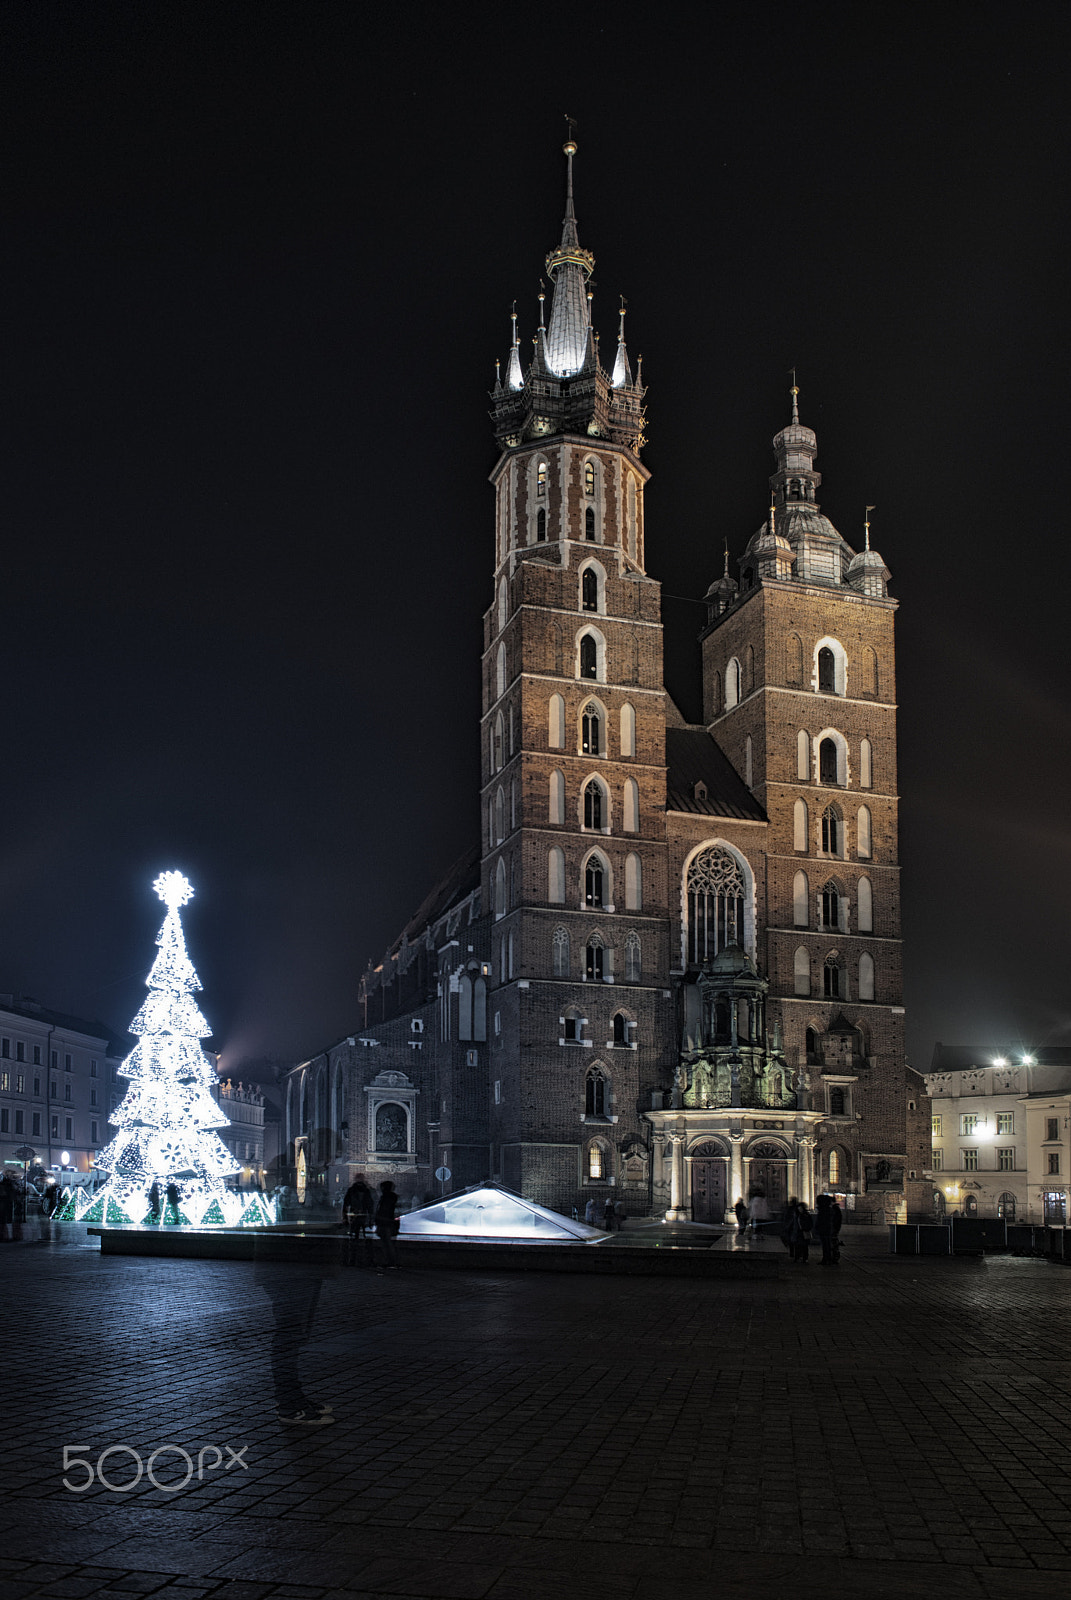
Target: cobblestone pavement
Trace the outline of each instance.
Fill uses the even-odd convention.
[[[880,1237],[850,1234],[841,1268],[797,1267],[763,1282],[410,1271],[384,1277],[353,1270],[326,1282],[301,1369],[310,1393],[335,1405],[337,1425],[302,1433],[277,1422],[268,1361],[273,1312],[252,1264],[100,1257],[95,1248],[0,1244],[4,1291],[3,1405],[6,1495],[0,1504],[0,1598],[162,1595],[168,1600],[319,1600],[332,1595],[470,1600],[745,1597],[777,1587],[797,1600],[946,1595],[1022,1600],[1064,1592],[1071,1554],[1068,1464],[1067,1270],[1036,1260],[891,1259]],[[64,1446],[78,1446],[92,1464],[112,1444],[149,1456],[164,1443],[206,1453],[203,1478],[172,1494],[143,1479],[132,1489],[64,1489]],[[118,1451],[103,1463],[112,1484],[131,1481],[135,1456]],[[160,1483],[185,1474],[181,1456],[156,1458]],[[212,1468],[213,1448],[245,1451],[240,1462]]]

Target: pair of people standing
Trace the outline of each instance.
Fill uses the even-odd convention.
[[[840,1233],[843,1219],[841,1209],[834,1197],[828,1194],[818,1196],[816,1204],[816,1212],[814,1228],[822,1247],[821,1265],[838,1265],[840,1256]]]
[[[812,1214],[805,1203],[794,1198],[790,1198],[783,1214],[780,1233],[781,1238],[789,1252],[791,1261],[807,1264],[809,1256],[809,1248],[813,1224]]]
[[[343,1199],[343,1219],[349,1228],[347,1266],[358,1266],[358,1255],[363,1244],[363,1265],[369,1267],[376,1265],[371,1235],[373,1229],[381,1247],[384,1266],[391,1270],[399,1270],[395,1242],[399,1227],[397,1212],[398,1197],[392,1182],[385,1179],[380,1185],[380,1195],[377,1202],[362,1173],[357,1175]]]

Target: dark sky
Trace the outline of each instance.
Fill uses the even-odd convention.
[[[611,345],[620,292],[649,389],[648,565],[668,595],[667,683],[695,715],[697,598],[763,518],[772,434],[787,420],[788,368],[799,370],[802,418],[818,431],[823,508],[854,545],[867,501],[897,597],[907,999],[912,1060],[926,1066],[934,1040],[1070,1041],[1067,536],[1069,15],[1065,5],[721,4],[707,7],[532,8],[331,4],[8,4],[0,10],[4,779],[0,788],[0,984],[123,1028],[140,1001],[162,910],[149,885],[161,867],[182,867],[198,890],[185,924],[225,1063],[307,1054],[354,1027],[357,979],[476,830],[479,618],[490,597],[493,528],[487,395],[516,295],[527,346],[543,258],[561,229],[563,112],[578,118],[577,204],[582,242],[596,253],[596,323]]]

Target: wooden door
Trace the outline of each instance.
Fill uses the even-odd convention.
[[[726,1205],[726,1161],[724,1157],[712,1158],[694,1158],[691,1162],[692,1188],[692,1214],[695,1221],[721,1224],[724,1220]]]
[[[787,1169],[785,1160],[760,1158],[751,1160],[749,1172],[749,1195],[753,1197],[758,1194],[764,1195],[772,1217],[776,1217],[787,1201]]]

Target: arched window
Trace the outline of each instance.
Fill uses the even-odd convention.
[[[590,542],[595,542],[596,538],[596,517],[594,508],[588,505],[585,509],[585,539]]]
[[[798,996],[809,996],[811,988],[810,959],[809,953],[806,947],[800,946],[795,950],[794,961],[794,993]]]
[[[500,984],[504,984],[507,980],[507,941],[504,937],[499,943],[499,980]]]
[[[496,698],[500,698],[505,693],[506,683],[506,650],[504,642],[499,643],[496,658]]]
[[[605,799],[601,783],[593,779],[584,787],[584,828],[601,830],[604,826],[605,808]]]
[[[514,976],[515,950],[514,933],[511,931],[508,936],[508,976],[511,980]]]
[[[495,821],[496,843],[501,843],[505,836],[505,799],[503,789],[499,787],[495,799]]]
[[[821,894],[821,913],[822,927],[827,929],[841,930],[841,895],[838,887],[831,879],[823,887]]]
[[[634,932],[630,932],[626,939],[625,948],[625,982],[639,983],[642,975],[641,945],[639,935]]]
[[[598,612],[600,608],[599,603],[599,584],[597,571],[593,567],[588,567],[583,571],[581,581],[581,602],[583,610],[589,612]]]
[[[862,1000],[873,1001],[875,996],[875,968],[872,956],[867,952],[863,952],[859,957],[858,980],[858,998]]]
[[[819,692],[844,696],[847,691],[847,657],[843,646],[837,639],[827,636],[817,642],[815,649],[812,684]]]
[[[838,1150],[834,1149],[829,1152],[828,1159],[828,1182],[830,1187],[836,1187],[840,1181],[840,1159]]]
[[[630,833],[635,833],[639,831],[639,796],[638,785],[635,779],[629,778],[625,780],[623,791],[623,831]]]
[[[808,733],[801,729],[797,735],[797,779],[802,782],[809,782],[811,777],[810,756],[810,738]]]
[[[839,812],[835,806],[830,806],[825,809],[822,818],[822,849],[824,853],[838,857],[842,854],[843,834],[842,821]]]
[[[500,632],[505,626],[508,618],[508,594],[506,581],[503,577],[498,584],[498,624]]]
[[[818,1057],[818,1035],[814,1027],[808,1027],[805,1032],[805,1048],[808,1064],[816,1064]]]
[[[377,1107],[375,1115],[375,1151],[394,1154],[407,1152],[409,1143],[408,1132],[409,1119],[406,1108],[401,1104],[386,1102]]]
[[[595,934],[590,937],[585,949],[585,975],[588,981],[603,981],[605,970],[605,948],[599,935]]]
[[[579,657],[579,677],[596,681],[598,675],[598,651],[596,639],[590,633],[586,633],[580,638]]]
[[[548,714],[548,742],[550,747],[554,749],[564,748],[565,740],[565,721],[564,700],[560,694],[555,693],[550,698]]]
[[[604,1181],[609,1175],[609,1165],[608,1150],[602,1141],[594,1140],[588,1145],[586,1153],[586,1176],[589,1181]]]
[[[838,771],[838,750],[836,742],[831,738],[827,737],[822,739],[819,748],[819,781],[823,784],[837,784],[839,780]]]
[[[799,797],[794,803],[793,814],[793,831],[794,849],[799,852],[806,852],[809,848],[809,820],[807,802]]]
[[[549,780],[549,793],[548,820],[553,825],[563,825],[565,820],[565,781],[563,773],[557,769],[551,772]]]
[[[798,927],[809,927],[810,916],[809,897],[809,887],[806,873],[799,871],[794,875],[793,886],[793,915],[794,925]]]
[[[864,805],[859,807],[856,819],[857,843],[857,851],[860,858],[869,859],[872,853],[871,840],[871,813],[868,807]]]
[[[625,868],[625,903],[628,910],[642,910],[642,864],[639,855],[633,852],[626,857]]]
[[[584,493],[587,498],[594,499],[596,492],[596,470],[594,462],[589,459],[584,463]]]
[[[715,846],[701,851],[688,866],[686,901],[688,928],[688,952],[690,961],[697,965],[712,958],[728,944],[744,945],[744,910],[745,882],[739,863],[728,851]]]
[[[571,963],[570,954],[570,938],[567,930],[560,926],[555,929],[552,937],[553,971],[555,978],[567,978],[570,974]]]
[[[582,752],[586,754],[599,755],[603,750],[603,744],[600,711],[594,703],[590,702],[584,707],[581,720],[581,742]]]
[[[624,1046],[630,1043],[629,1032],[630,1023],[624,1013],[619,1012],[614,1014],[612,1021],[612,1035],[614,1045],[618,1047]]]
[[[739,702],[741,693],[741,671],[739,662],[735,657],[730,660],[726,669],[725,688],[725,710],[733,709]]]
[[[843,1088],[837,1087],[831,1087],[829,1093],[829,1112],[831,1116],[845,1116],[845,1096]]]
[[[1000,1195],[997,1206],[997,1215],[1005,1221],[1014,1222],[1016,1215],[1016,1196],[1010,1192],[1005,1192]]]
[[[638,501],[636,480],[630,473],[627,483],[627,555],[635,561],[637,558],[638,541],[637,524],[637,509]]]
[[[868,738],[862,738],[860,745],[859,778],[860,786],[868,789],[872,787],[872,746]]]
[[[745,739],[745,783],[747,787],[751,788],[753,783],[753,745],[752,736],[748,734]]]
[[[546,461],[540,461],[537,466],[536,473],[536,493],[538,497],[545,497],[547,490],[547,477],[548,469]]]
[[[859,932],[873,932],[872,884],[868,877],[861,877],[857,886],[857,923]]]
[[[608,1109],[609,1099],[607,1078],[599,1068],[593,1068],[586,1074],[585,1087],[585,1115],[589,1117],[603,1117],[609,1114]]]
[[[546,509],[542,506],[537,510],[536,523],[536,538],[537,542],[545,542],[547,537],[547,518]]]
[[[494,771],[499,771],[505,765],[505,724],[501,711],[496,717],[494,726],[492,748],[492,763]]]
[[[828,647],[822,647],[818,652],[818,687],[820,693],[836,693],[836,661],[832,650]]]
[[[588,859],[585,867],[584,884],[585,905],[594,908],[600,908],[605,904],[606,870],[605,864],[599,855],[593,853]]]
[[[791,632],[786,642],[786,683],[790,686],[803,686],[803,649],[801,640],[797,634]]]
[[[506,911],[506,869],[504,861],[500,856],[496,867],[494,885],[494,902],[496,919],[502,917]]]
[[[846,998],[842,991],[842,969],[838,957],[834,954],[830,954],[825,961],[823,971],[823,982],[824,994],[826,998]]]
[[[565,866],[564,853],[560,847],[552,847],[548,853],[548,901],[553,904],[563,904],[565,900]]]
[[[635,756],[635,742],[636,726],[635,711],[632,705],[627,702],[621,706],[620,717],[620,753],[623,758],[631,758]]]
[[[863,681],[863,694],[867,696],[877,696],[879,687],[878,662],[876,652],[868,646],[863,649],[863,667],[862,671]]]

